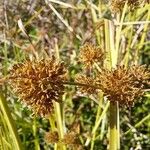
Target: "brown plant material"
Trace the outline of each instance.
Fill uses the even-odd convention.
[[[135,65],[131,67],[130,70],[130,71],[133,76],[137,87],[144,87],[144,85],[148,85],[148,83],[150,79],[150,73],[149,69],[147,69],[145,65],[137,66]]]
[[[95,63],[93,62],[101,62],[103,60],[104,54],[101,48],[99,47],[97,47],[90,43],[87,43],[81,47],[80,52],[79,61],[85,65],[85,66],[89,68],[90,67]]]
[[[123,105],[132,106],[134,102],[134,99],[140,98],[144,93],[143,91],[144,87],[144,83],[150,80],[150,72],[145,70],[148,70],[144,67],[146,66],[132,66],[131,68],[127,69],[123,66],[120,66],[116,69],[111,71],[103,69],[101,73],[97,76],[97,83],[101,89],[104,93],[105,97],[106,95],[110,101],[114,102],[118,101],[120,105]]]
[[[85,86],[80,86],[78,87],[82,93],[86,93],[91,94],[96,93],[96,86],[94,89],[95,83],[96,85],[94,78],[85,76],[86,75],[81,74],[77,74],[75,80],[75,82],[83,84],[85,84]]]
[[[14,91],[23,102],[24,102],[33,109],[34,113],[43,116],[50,114],[53,110],[53,101],[60,102],[61,102],[61,97],[64,93],[64,86],[62,82],[62,81],[66,80],[66,70],[63,63],[57,62],[53,57],[52,59],[48,59],[36,60],[31,61],[29,60],[21,64],[14,65],[12,69],[10,72],[9,82],[11,86]]]
[[[75,132],[73,131],[71,131],[67,133],[63,136],[65,137],[60,141],[64,144],[67,145],[73,149],[76,150],[81,150],[82,148],[82,147],[79,142],[79,136],[78,138],[79,135]]]
[[[60,139],[57,131],[52,131],[54,132],[47,132],[46,131],[45,136],[44,138],[46,142],[51,144],[56,143],[60,143],[61,145],[61,143],[66,145],[70,147],[68,148],[72,148],[74,150],[82,150],[82,147],[79,141],[78,133],[77,133],[73,131],[71,131],[65,134],[63,139]]]
[[[126,0],[112,0],[111,3],[111,5],[112,11],[117,12],[122,11],[123,8],[126,2]],[[139,0],[128,0],[127,5],[129,6],[130,10],[133,10],[139,6],[140,2]]]
[[[67,145],[77,144],[77,138],[78,140],[77,135],[75,132],[70,132],[66,134],[65,134],[63,139],[62,140],[63,143]]]
[[[45,133],[45,137],[44,138],[47,143],[58,143],[59,141],[59,139],[58,132],[56,131],[52,132],[47,132]]]

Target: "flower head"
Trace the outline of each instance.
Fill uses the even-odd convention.
[[[81,46],[80,53],[79,61],[81,62],[87,67],[91,67],[94,63],[95,62],[99,62],[103,60],[104,53],[103,53],[101,48],[99,47],[94,46],[93,44],[87,43],[85,45],[84,44],[82,48]]]
[[[112,11],[117,12],[121,11],[123,8],[126,2],[126,0],[112,0],[111,3],[111,5]],[[128,7],[129,5],[130,10],[132,10],[139,6],[139,0],[128,0],[127,3]]]
[[[108,98],[110,101],[114,102],[118,101],[120,105],[126,105],[130,106],[134,103],[134,99],[140,98],[143,94],[144,85],[143,83],[150,79],[150,74],[146,69],[144,66],[133,66],[129,69],[127,69],[123,66],[119,66],[117,69],[109,71],[104,69],[97,77],[97,83],[101,89]]]
[[[86,93],[91,94],[96,93],[96,88],[94,88],[94,87],[96,83],[95,84],[95,79],[91,77],[88,77],[83,74],[77,74],[75,80],[77,83],[83,84],[86,86],[80,86],[79,88],[82,93]]]
[[[70,132],[65,134],[63,139],[62,140],[63,143],[67,145],[71,145],[79,143],[77,141],[78,138],[77,133],[76,133],[72,131]]]
[[[10,79],[9,77],[10,84],[14,91],[23,102],[24,102],[33,109],[35,114],[39,114],[43,116],[50,114],[53,110],[53,101],[60,102],[61,102],[60,98],[63,94],[64,92],[64,86],[61,82],[66,79],[66,70],[63,63],[57,62],[53,57],[52,59],[48,59],[36,60],[31,61],[29,60],[21,64],[14,65],[11,71],[10,72]]]
[[[75,150],[82,150],[83,148],[80,143],[79,138],[79,137],[78,133],[74,132],[75,131],[71,131],[65,134],[63,139],[61,139],[61,142],[66,145],[70,147]]]
[[[58,132],[56,131],[52,132],[46,132],[45,137],[45,141],[48,143],[58,143],[59,141],[59,139]]]
[[[75,150],[82,150],[82,147],[79,140],[79,136],[78,133],[77,133],[73,131],[69,131],[68,133],[64,134],[64,137],[62,138],[60,138],[57,131],[52,131],[54,132],[46,132],[45,137],[44,137],[46,142],[49,143],[62,143],[69,147],[70,148],[74,149]]]
[[[134,78],[137,88],[138,87],[142,86],[142,87],[147,84],[148,84],[148,83],[150,80],[150,73],[149,69],[147,69],[145,65],[137,66],[135,65],[131,67],[130,70],[131,73]]]

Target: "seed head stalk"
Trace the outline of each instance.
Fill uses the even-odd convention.
[[[117,132],[118,132],[117,129],[118,131],[117,125],[118,121],[117,116],[119,109],[118,105],[116,104],[118,103],[115,103],[111,102],[110,105],[110,121],[109,119],[110,123],[110,130],[109,145],[109,150],[117,150],[118,135]]]
[[[118,102],[114,104],[110,103],[110,150],[115,150],[120,149],[120,129],[119,112],[119,104]],[[126,2],[123,9],[121,17],[121,18],[119,21],[120,12],[117,16],[117,21],[120,22],[120,26],[118,27],[116,27],[116,43],[114,42],[115,47],[114,45],[113,47],[116,52],[111,51],[112,57],[110,58],[115,58],[114,62],[114,64],[112,59],[112,64],[113,67],[117,65],[117,63],[119,47],[120,40],[123,21],[125,16],[125,13],[127,9],[127,2]],[[115,134],[114,136],[117,136],[113,138],[115,139],[112,138],[113,134]],[[116,57],[113,57],[113,54],[117,55],[116,56]],[[114,149],[113,148],[113,146],[115,146]],[[114,116],[114,117],[112,116],[113,114]],[[114,144],[113,142],[114,140]]]
[[[109,128],[110,126],[109,144],[109,150],[115,150],[119,149],[120,145],[119,134],[119,107],[118,102],[110,102],[110,120],[109,118],[110,123]],[[109,48],[110,62],[111,66],[108,66],[108,70],[110,68],[115,68],[117,64],[118,56],[119,44],[120,38],[120,34],[121,32],[122,26],[120,26],[117,28],[115,28],[114,23],[112,21],[108,21],[107,26],[108,26],[108,30],[107,34],[109,34],[110,35],[106,37],[111,38],[109,39],[107,45],[108,43],[110,50]],[[118,31],[118,30],[120,31],[119,33],[117,32],[115,38],[115,31]],[[121,21],[123,21],[122,19]],[[116,44],[115,42],[116,40]],[[122,17],[123,19],[123,16]]]
[[[63,112],[64,108],[63,110],[63,105],[59,103],[55,102],[54,101],[54,106],[55,110],[56,120],[57,128],[59,132],[58,131],[59,135],[59,137],[61,140],[64,136],[64,126],[63,122],[64,122]],[[61,60],[60,59],[59,48],[57,43],[55,43],[55,53],[57,61]],[[61,150],[66,150],[66,146],[63,144],[59,144],[58,146],[57,144],[57,149],[61,148],[59,149]]]
[[[61,109],[62,109],[60,104],[56,102],[54,102],[55,109],[55,113],[56,117],[57,128],[59,132],[58,131],[59,135],[59,137],[61,140],[64,136],[64,130],[62,116]],[[60,144],[57,146],[61,149],[59,150],[66,150],[66,149],[65,145],[61,144]]]

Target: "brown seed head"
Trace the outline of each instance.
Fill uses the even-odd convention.
[[[56,131],[52,132],[49,132],[45,133],[45,137],[44,138],[47,143],[58,143],[59,141],[59,139],[58,132]]]
[[[62,138],[61,142],[69,146],[70,147],[79,147],[80,146],[79,142],[79,138],[77,133],[72,131],[69,132],[65,134],[63,140]]]
[[[126,0],[112,0],[111,3],[111,8],[113,12],[118,12],[122,11],[123,8],[126,2]],[[138,7],[140,3],[139,0],[128,0],[127,5],[129,6],[130,10],[132,10]]]
[[[85,84],[85,86],[80,86],[78,87],[82,93],[86,93],[91,94],[96,93],[96,88],[94,88],[94,87],[96,83],[95,84],[95,79],[91,77],[88,77],[82,74],[77,74],[75,80],[77,83]]]
[[[126,105],[130,106],[134,103],[134,99],[139,98],[143,95],[144,92],[143,91],[144,86],[143,83],[144,80],[150,79],[149,73],[147,72],[145,67],[143,66],[134,66],[129,69],[127,69],[123,66],[120,66],[115,70],[110,71],[106,70],[102,70],[102,71],[97,78],[97,83],[101,88],[104,93],[108,98],[110,101],[114,102],[118,101],[120,105]]]
[[[130,70],[131,73],[134,78],[134,79],[136,83],[136,85],[137,87],[147,85],[150,80],[150,70],[146,68],[146,66],[145,65],[137,66],[135,65],[131,67]]]
[[[51,59],[43,59],[38,61],[38,60],[31,61],[29,60],[21,64],[14,65],[13,68],[10,72],[10,79],[9,77],[10,84],[14,91],[23,102],[24,102],[33,109],[35,114],[39,114],[43,116],[50,114],[53,110],[53,101],[61,102],[60,97],[63,95],[64,91],[64,86],[62,83],[66,78],[66,70],[63,63],[55,62],[57,61],[53,58]]]
[[[111,8],[113,12],[119,12],[123,9],[125,2],[124,0],[112,0],[111,3]]]
[[[140,0],[128,0],[128,5],[130,8],[132,10],[136,8],[140,5]]]
[[[103,59],[104,53],[103,53],[101,48],[99,47],[95,47],[93,44],[87,43],[82,47],[81,46],[80,53],[79,61],[85,65],[87,67],[91,67],[94,63],[95,62],[101,62]]]

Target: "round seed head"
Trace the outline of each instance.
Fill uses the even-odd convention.
[[[116,69],[111,71],[103,69],[101,73],[97,76],[97,84],[108,98],[110,101],[114,102],[118,101],[120,105],[123,105],[132,106],[134,102],[134,99],[140,98],[143,94],[144,84],[143,86],[144,80],[146,83],[146,80],[150,79],[149,72],[147,72],[145,67],[137,66],[133,66],[129,69],[127,69],[123,66],[120,66]]]
[[[111,8],[113,12],[118,12],[122,11],[124,6],[126,2],[126,0],[112,0],[111,3]],[[133,10],[139,6],[140,2],[139,0],[129,0],[127,1],[127,5],[128,5],[130,10]]]
[[[24,102],[33,109],[34,113],[43,116],[50,114],[53,110],[53,101],[60,102],[61,102],[61,96],[63,95],[64,91],[64,86],[61,82],[66,79],[66,70],[63,63],[58,62],[53,58],[51,59],[47,59],[37,60],[31,61],[29,60],[21,64],[14,65],[12,69],[11,71],[10,69],[10,75],[9,82],[13,90],[23,102]]]
[[[52,132],[49,132],[45,133],[45,137],[44,138],[47,143],[58,143],[59,141],[59,139],[58,132],[56,131]]]
[[[99,47],[94,46],[93,44],[87,43],[81,47],[80,52],[79,61],[84,64],[84,66],[88,67],[88,68],[92,66],[94,63],[95,62],[101,62],[103,59],[104,53],[103,53],[101,48]]]
[[[94,88],[95,84],[95,79],[91,77],[88,77],[82,74],[77,74],[75,80],[78,84],[79,83],[86,85],[84,86],[80,86],[78,87],[79,89],[82,93],[86,93],[91,94],[96,93],[96,88]]]

